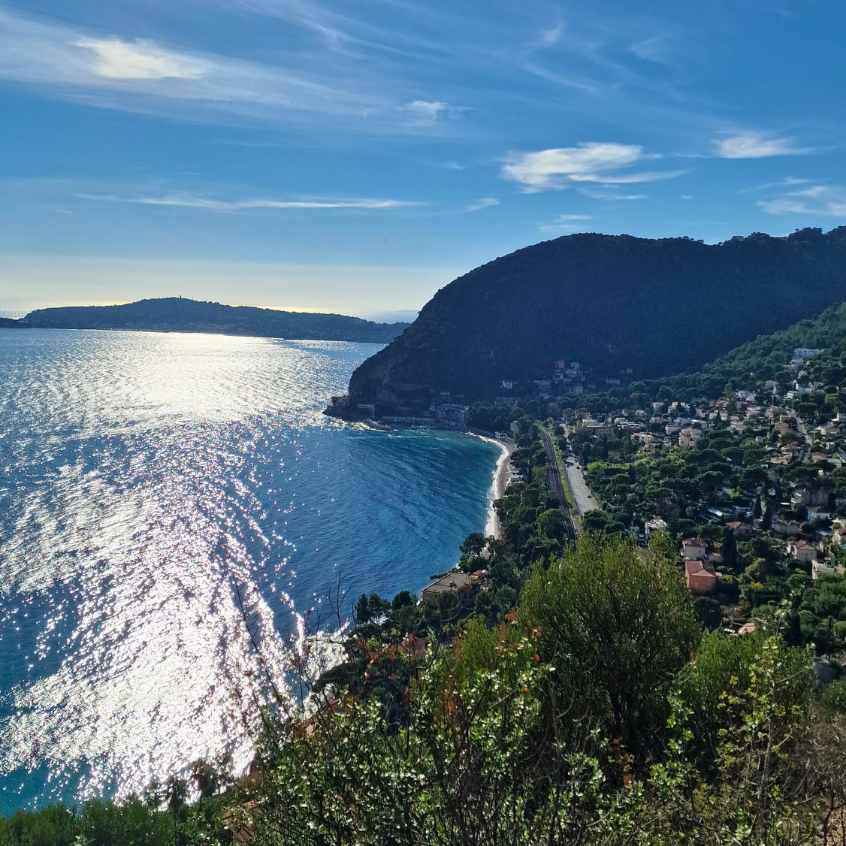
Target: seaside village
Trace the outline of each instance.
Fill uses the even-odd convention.
[[[563,415],[570,448],[586,470],[586,478],[609,526],[626,531],[645,544],[655,532],[671,532],[681,538],[679,554],[689,592],[711,604],[716,620],[740,634],[756,630],[756,612],[767,614],[790,602],[807,604],[798,615],[805,639],[832,644],[846,640],[846,595],[839,579],[830,581],[837,589],[811,591],[809,603],[806,588],[832,576],[844,576],[846,561],[846,407],[839,389],[829,383],[842,378],[840,360],[832,360],[820,349],[796,348],[784,373],[749,387],[727,390],[717,400],[677,399],[664,387],[664,397],[641,407],[624,407],[601,414],[582,408],[567,409]]]
[[[741,635],[755,630],[762,616],[776,613],[787,604],[799,605],[803,639],[832,647],[846,642],[846,579],[827,579],[835,588],[816,590],[828,577],[846,574],[846,399],[829,383],[846,379],[846,371],[821,349],[797,348],[779,376],[736,388],[728,386],[717,399],[690,398],[690,388],[675,396],[670,387],[660,387],[658,399],[644,401],[632,386],[596,394],[597,385],[577,362],[556,362],[552,378],[533,382],[530,400],[510,397],[519,387],[509,379],[502,382],[503,395],[493,407],[533,407],[532,418],[540,407],[554,425],[567,465],[582,476],[599,508],[581,519],[585,527],[628,533],[643,546],[659,531],[680,539],[679,565],[705,619]],[[484,574],[452,573],[432,583],[422,595],[425,601],[444,591],[474,592],[484,580]],[[456,429],[464,423],[468,408],[450,402],[439,419]],[[610,407],[608,397],[627,397],[619,408]],[[604,383],[614,389],[622,381],[614,379]]]

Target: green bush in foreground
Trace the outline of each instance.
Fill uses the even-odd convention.
[[[586,538],[559,559],[532,573],[516,610],[495,628],[473,618],[449,647],[431,645],[425,657],[411,654],[402,708],[362,691],[327,696],[307,719],[268,718],[260,750],[261,774],[218,800],[211,799],[187,809],[154,810],[139,803],[87,806],[77,818],[59,809],[14,818],[0,826],[0,846],[48,844],[185,844],[230,842],[266,846],[548,846],[567,843],[583,846],[801,846],[839,843],[845,802],[846,718],[816,704],[809,652],[786,647],[776,631],[741,639],[714,632],[701,637],[671,552],[658,546],[644,552],[618,539]],[[390,652],[391,663],[405,660],[402,648],[371,641],[367,666],[384,667],[382,651]]]
[[[77,813],[57,805],[37,812],[20,812],[5,820],[0,817],[0,846],[189,846],[193,844],[225,844],[231,842],[230,835],[220,822],[222,808],[217,800],[203,799],[190,806],[177,802],[161,807],[157,804],[132,798],[122,803],[97,800],[86,803]]]
[[[341,694],[303,723],[278,724],[263,748],[264,776],[257,788],[241,797],[239,824],[252,843],[271,844],[390,846],[425,844],[496,846],[500,844],[668,844],[825,844],[846,799],[839,762],[846,750],[842,723],[824,719],[815,711],[809,654],[786,648],[776,633],[743,640],[713,633],[700,640],[693,613],[669,552],[656,547],[645,552],[619,540],[589,538],[529,579],[517,611],[495,629],[473,620],[449,649],[432,650],[408,692],[408,720],[398,725],[379,702]]]

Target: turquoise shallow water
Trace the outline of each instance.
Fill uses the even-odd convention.
[[[354,367],[379,348],[373,345],[283,341],[199,335],[0,330],[0,814],[57,799],[72,801],[99,793],[123,795],[182,769],[196,759],[229,751],[238,767],[249,761],[250,743],[243,721],[253,689],[251,631],[281,679],[287,657],[313,628],[333,629],[335,609],[325,596],[339,581],[346,593],[343,613],[363,590],[390,596],[403,588],[416,589],[454,562],[461,539],[485,525],[489,487],[498,453],[494,446],[462,435],[436,432],[375,432],[338,425],[319,414],[329,395],[342,392]]]

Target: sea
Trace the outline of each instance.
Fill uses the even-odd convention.
[[[369,344],[288,341],[192,334],[0,329],[0,815],[57,801],[75,804],[96,796],[124,797],[187,771],[195,760],[227,760],[234,773],[247,767],[253,754],[255,715],[269,673],[279,689],[293,688],[292,671],[305,660],[309,673],[331,656],[358,594],[376,592],[388,599],[403,589],[414,591],[455,563],[463,537],[485,527],[498,448],[464,434],[421,430],[379,431],[338,423],[320,413],[331,395],[343,392],[355,367],[381,347]]]

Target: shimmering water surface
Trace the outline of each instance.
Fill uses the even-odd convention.
[[[360,592],[419,589],[431,574],[452,565],[464,535],[484,528],[496,447],[462,435],[436,432],[377,432],[335,424],[320,414],[328,396],[342,392],[354,367],[378,348],[374,345],[233,338],[207,335],[0,330],[0,811],[105,793],[124,795],[202,758],[229,751],[238,766],[249,761],[250,745],[241,722],[255,664],[249,631],[281,672],[286,648],[312,626],[334,627],[333,607],[324,597],[339,581],[346,591],[345,612]]]

